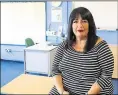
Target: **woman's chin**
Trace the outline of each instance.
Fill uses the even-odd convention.
[[[87,37],[84,35],[78,34],[80,35],[76,35],[76,38],[82,39]]]

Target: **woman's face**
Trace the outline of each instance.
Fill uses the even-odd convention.
[[[79,15],[79,17],[74,20],[73,19],[72,25],[73,33],[75,34],[76,38],[83,39],[83,38],[87,38],[89,29],[89,24],[87,20],[83,20]]]

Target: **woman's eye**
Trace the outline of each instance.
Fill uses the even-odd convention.
[[[77,21],[73,21],[73,23],[77,23]]]
[[[86,20],[81,21],[84,23],[88,23],[88,21]]]

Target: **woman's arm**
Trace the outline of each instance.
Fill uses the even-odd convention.
[[[53,62],[52,67],[52,74],[54,82],[54,84],[56,87],[56,88],[61,95],[64,91],[63,83],[62,80],[61,71],[59,70],[59,66],[60,62],[62,59],[63,55],[63,51],[65,47],[66,42],[65,41],[61,43],[57,49]]]
[[[64,91],[62,80],[62,76],[60,75],[55,75],[57,76],[53,76],[54,84],[56,87],[56,88],[61,95]]]
[[[88,94],[99,94],[102,89],[103,91],[105,87],[108,87],[110,82],[111,82],[113,70],[113,66],[114,60],[113,55],[109,47],[105,41],[104,43],[101,43],[103,44],[99,47],[98,52],[98,62],[100,66],[101,73],[97,80],[92,86],[90,90],[89,89]]]
[[[64,95],[69,95],[69,92],[64,90],[63,84],[62,81],[62,76],[61,75],[57,75],[53,77],[54,82],[54,86],[55,84],[57,91],[58,89],[59,94]]]
[[[95,94],[93,95],[97,94],[100,94],[101,89],[99,85],[96,83],[94,83],[91,88],[88,92],[87,94],[90,95]]]

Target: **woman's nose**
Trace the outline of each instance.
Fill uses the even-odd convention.
[[[77,25],[78,27],[79,28],[83,28],[83,24],[80,22],[79,21]]]

